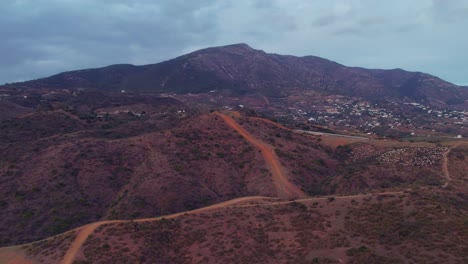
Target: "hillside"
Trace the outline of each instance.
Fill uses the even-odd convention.
[[[50,236],[87,223],[103,219],[129,219],[162,215],[190,210],[236,198],[248,196],[264,196],[290,199],[309,195],[352,194],[384,188],[406,188],[416,184],[420,186],[442,186],[446,181],[440,174],[444,154],[450,148],[429,144],[387,143],[379,146],[378,141],[348,143],[337,138],[346,148],[332,143],[324,137],[302,134],[262,118],[245,116],[238,113],[191,113],[179,110],[152,113],[149,106],[138,106],[146,110],[145,116],[124,112],[92,118],[85,116],[79,117],[70,112],[60,110],[41,112],[2,123],[0,151],[4,154],[0,166],[2,176],[0,201],[4,213],[1,221],[2,231],[2,245],[18,244]],[[177,109],[181,105],[159,105],[159,109]],[[8,142],[23,142],[14,145]],[[137,106],[129,105],[125,109]]]
[[[109,90],[118,90],[149,91],[157,93],[202,93],[214,90],[227,95],[241,95],[258,93],[271,97],[284,97],[290,95],[298,95],[305,91],[314,91],[326,94],[336,94],[369,98],[408,98],[414,101],[441,106],[463,104],[468,98],[468,90],[457,86],[430,75],[417,72],[408,72],[400,69],[390,70],[371,70],[360,68],[348,67],[322,58],[311,56],[300,57],[271,54],[252,48],[245,44],[236,44],[221,47],[207,48],[160,63],[140,66],[136,66],[124,64],[95,69],[90,69],[67,72],[41,79],[10,85],[6,87],[59,88],[95,88]]]
[[[272,255],[277,260],[320,261],[327,263],[343,260],[360,264],[364,259],[399,263],[405,259],[424,260],[431,258],[449,259],[454,263],[465,258],[463,244],[458,243],[461,219],[466,216],[466,178],[466,149],[463,141],[438,144],[424,142],[414,143],[359,137],[343,137],[339,135],[311,135],[254,115],[249,111],[198,112],[175,100],[147,99],[147,104],[134,104],[130,99],[129,105],[88,101],[88,106],[100,113],[96,116],[87,116],[70,108],[42,111],[2,122],[0,172],[2,177],[0,204],[2,211],[0,243],[4,246],[21,244],[46,238],[94,222],[89,231],[97,233],[91,237],[84,236],[72,257],[92,262],[103,261],[168,261],[236,262],[228,256],[234,254],[244,261],[267,262]],[[53,263],[64,257],[75,238],[72,231],[46,241],[22,247],[0,249],[0,260],[17,256]],[[245,205],[227,201],[238,198],[245,202],[259,196],[270,198],[254,199]],[[439,243],[431,246],[424,235],[429,232]],[[225,219],[227,227],[205,219]],[[442,212],[434,207],[453,212],[450,217],[439,216]],[[214,241],[225,243],[225,249],[213,246]],[[376,225],[375,220],[389,218],[384,225]],[[404,233],[405,227],[421,231]],[[231,237],[231,228],[236,229],[237,237]],[[392,235],[395,229],[402,230],[397,237]],[[159,245],[153,251],[149,244]],[[251,249],[260,254],[253,257]],[[362,195],[370,191],[377,195]],[[382,238],[376,234],[390,234]],[[101,249],[112,254],[101,254]],[[250,221],[239,221],[239,217]]]
[[[34,110],[30,108],[24,107],[8,101],[4,100],[0,100],[0,121],[1,121],[24,115],[33,112]]]
[[[273,198],[253,197],[238,199],[193,211],[156,218],[127,221],[107,221],[94,223],[43,241],[17,247],[0,249],[0,261],[9,259],[53,263],[158,263],[162,262],[175,263],[373,263],[466,263],[466,228],[462,223],[467,211],[464,200],[458,196],[433,189],[415,191],[389,192],[349,196],[309,198],[292,201],[279,201]],[[447,213],[452,214],[450,218],[446,217]]]

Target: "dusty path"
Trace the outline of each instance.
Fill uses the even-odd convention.
[[[74,260],[76,255],[79,251],[81,247],[87,239],[89,235],[93,233],[95,229],[101,225],[106,223],[107,222],[113,222],[111,221],[103,221],[105,222],[100,222],[92,223],[80,228],[77,235],[75,239],[70,246],[65,255],[62,261],[62,263],[73,263]]]
[[[32,264],[33,262],[25,257],[25,254],[19,248],[18,250],[18,246],[14,246],[16,247],[11,247],[1,248],[0,251],[0,263],[11,264]]]
[[[270,124],[282,129],[290,131],[291,131],[293,130],[289,128],[282,125],[271,120],[259,117],[251,117],[248,119],[252,119],[262,121],[262,122]]]
[[[103,221],[89,224],[74,230],[78,232],[75,239],[64,256],[62,263],[65,264],[72,264],[80,250],[82,246],[90,235],[101,225],[134,222],[140,223],[145,222],[155,221],[163,219],[172,219],[187,214],[194,214],[216,209],[230,207],[235,208],[239,208],[259,206],[272,206],[286,204],[296,202],[314,201],[321,200],[327,200],[329,196],[319,197],[312,197],[289,201],[277,201],[273,202],[270,200],[279,200],[279,198],[266,197],[260,196],[254,196],[250,197],[246,197],[238,198],[224,202],[201,208],[190,211],[182,212],[164,216],[152,218],[145,218],[133,220],[115,220]],[[361,197],[376,195],[392,195],[403,194],[403,191],[388,191],[388,192],[353,195],[345,196],[332,196],[336,199],[351,199]],[[263,201],[270,201],[268,202],[260,204],[241,204],[244,203],[254,201]]]
[[[70,117],[70,118],[75,120],[81,123],[83,123],[85,122],[78,117],[77,116],[63,110],[53,110],[52,113],[61,113],[66,116]],[[39,112],[34,111],[20,116],[15,117],[18,119],[23,119],[32,116]]]
[[[271,199],[276,199],[276,198],[257,196],[251,197],[244,197],[235,199],[190,211],[182,212],[170,215],[152,218],[146,218],[134,220],[113,220],[97,222],[89,224],[79,228],[75,229],[78,233],[75,239],[70,246],[65,255],[62,261],[63,264],[72,264],[74,261],[82,246],[90,235],[100,226],[106,224],[113,224],[129,222],[146,222],[159,220],[163,219],[171,219],[185,214],[189,214],[198,213],[206,211],[230,206],[238,203],[258,200]]]
[[[77,232],[76,238],[72,243],[66,253],[61,263],[66,264],[72,264],[80,251],[83,245],[91,234],[99,227],[106,224],[113,224],[133,222],[146,222],[155,221],[163,219],[172,219],[183,215],[199,213],[211,210],[223,208],[238,208],[260,206],[272,206],[286,204],[296,202],[301,202],[323,200],[327,200],[330,196],[318,197],[312,197],[289,201],[285,201],[278,198],[258,196],[254,196],[250,197],[244,197],[231,200],[206,207],[193,210],[154,218],[147,218],[132,220],[111,220],[92,223],[67,232]],[[20,253],[20,251],[13,250],[18,247],[4,248],[0,248],[0,261],[8,261],[5,263],[14,264],[33,263]],[[361,197],[376,195],[390,195],[403,194],[405,191],[388,191],[388,192],[361,194],[345,196],[331,196],[337,199],[351,199]],[[265,203],[245,204],[246,202],[263,201]],[[56,236],[44,240],[44,241],[55,238]],[[279,201],[272,201],[274,200],[281,200]]]
[[[227,115],[222,113],[216,112],[216,114],[222,118],[229,126],[235,130],[246,139],[246,140],[259,149],[260,149],[264,157],[266,163],[272,175],[273,181],[277,191],[278,197],[285,199],[290,199],[302,197],[306,197],[305,193],[301,191],[298,187],[290,183],[284,174],[281,166],[275,152],[271,146],[255,138],[240,125],[232,118]]]
[[[448,164],[449,160],[448,156],[449,154],[452,150],[453,149],[461,145],[466,144],[468,143],[466,142],[461,142],[449,148],[447,151],[443,153],[443,167],[442,165],[443,173],[444,175],[447,180],[442,187],[443,188],[449,187],[448,186],[449,184],[452,179],[451,178],[448,168]]]
[[[26,118],[35,114],[35,112],[30,112],[32,113],[28,113],[20,116],[15,117],[18,119],[22,119]]]
[[[281,205],[299,202],[316,201],[327,200],[332,197],[333,199],[340,200],[347,200],[359,198],[376,195],[400,195],[405,193],[405,191],[385,191],[387,192],[373,193],[361,194],[351,195],[341,196],[337,196],[329,195],[331,196],[312,197],[297,199],[296,200],[284,201],[273,202],[258,204],[246,204],[228,206],[231,208],[242,208],[260,206],[270,206]]]
[[[324,136],[328,136],[342,138],[357,139],[367,141],[372,140],[369,138],[365,137],[348,135],[340,134],[336,134],[321,132],[310,131],[302,130],[294,130],[295,133],[303,133],[315,135]]]
[[[41,141],[50,140],[55,138],[62,137],[62,136],[67,137],[91,131],[92,130],[82,130],[73,132],[69,133],[63,134],[58,134],[47,137],[37,139],[37,141]]]
[[[281,129],[303,135],[309,135],[320,136],[323,144],[335,147],[356,142],[368,142],[372,143],[373,139],[368,137],[360,136],[356,136],[340,134],[335,134],[320,132],[292,129],[275,122],[274,121],[259,117],[250,117],[249,119],[259,120],[259,121],[273,125]]]

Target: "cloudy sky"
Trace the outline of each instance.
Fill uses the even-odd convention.
[[[337,0],[333,1],[311,0],[113,0],[0,0],[0,35],[0,83],[19,81],[42,77],[69,70],[104,66],[117,63],[147,64],[169,59],[200,48],[245,42],[254,48],[281,54],[302,55],[314,55],[330,59],[346,65],[373,68],[401,68],[409,70],[427,72],[457,84],[468,85],[468,0],[395,0],[391,1],[361,0]]]

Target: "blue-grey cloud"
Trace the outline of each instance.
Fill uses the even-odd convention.
[[[388,2],[369,0],[307,1],[301,0],[199,0],[195,1],[167,0],[154,1],[150,0],[14,0],[1,2],[0,31],[2,38],[0,45],[0,83],[37,78],[68,70],[104,66],[115,63],[147,64],[162,61],[202,47],[245,42],[256,48],[271,52],[296,55],[318,55],[347,65],[377,68],[404,68],[410,70],[425,71],[456,83],[468,83],[468,52],[464,51],[468,43],[468,35],[464,32],[468,25],[468,2],[464,0],[417,0],[413,1],[399,0]]]

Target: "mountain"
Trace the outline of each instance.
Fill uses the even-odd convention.
[[[313,56],[300,57],[271,54],[252,48],[245,44],[235,44],[226,46],[203,49],[161,63],[139,66],[124,64],[95,69],[89,69],[62,73],[46,78],[9,85],[13,87],[57,88],[69,88],[78,87],[111,90],[128,90],[149,91],[163,93],[205,93],[213,90],[220,91],[228,95],[260,94],[271,97],[282,97],[311,90],[327,94],[337,94],[370,98],[408,98],[414,101],[440,105],[463,104],[468,98],[468,90],[425,73],[404,71],[400,69],[388,70],[372,70],[354,67],[349,67],[321,58]]]

